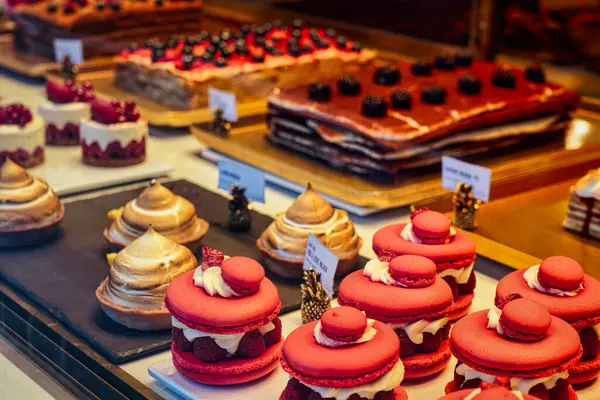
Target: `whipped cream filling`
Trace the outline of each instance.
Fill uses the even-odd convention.
[[[194,286],[202,288],[211,296],[218,295],[225,298],[234,297],[240,297],[240,294],[236,293],[222,278],[222,272],[220,267],[210,267],[204,271],[202,269],[202,265],[195,270],[193,277]]]
[[[5,151],[10,151],[12,152],[21,149],[28,151],[31,155],[37,147],[43,148],[45,144],[45,140],[44,123],[41,117],[35,115],[29,123],[23,127],[16,125],[0,125],[0,150]]]
[[[228,355],[231,356],[235,354],[243,337],[246,332],[231,334],[217,334],[200,331],[189,327],[172,316],[172,326],[183,330],[184,337],[191,342],[196,338],[207,337],[212,338],[219,347],[227,351]],[[275,329],[275,325],[271,321],[269,323],[257,329],[263,336]]]
[[[400,359],[394,365],[390,371],[373,381],[356,386],[339,388],[311,385],[301,381],[300,382],[314,391],[320,394],[323,398],[339,400],[346,400],[356,393],[360,397],[369,399],[373,399],[378,392],[385,391],[391,391],[400,385],[404,378],[404,367]]]
[[[496,330],[498,334],[503,335],[505,334],[500,324],[500,319],[503,311],[494,305],[493,304],[488,313],[488,321],[487,328],[491,330]]]
[[[397,281],[390,275],[389,270],[389,263],[380,260],[376,258],[369,261],[365,266],[363,270],[363,275],[369,277],[372,282],[380,282],[386,285],[390,286],[394,286],[407,287],[401,283]]]
[[[430,321],[422,319],[414,322],[400,323],[386,323],[393,329],[402,329],[413,343],[418,344],[422,344],[424,340],[424,334],[427,333],[434,335],[448,323],[449,319],[445,317],[436,320]]]
[[[139,142],[148,135],[148,125],[146,121],[142,120],[135,122],[128,122],[113,124],[102,124],[90,119],[82,119],[80,126],[80,139],[90,145],[96,142],[102,150],[106,150],[109,143],[116,141],[120,142],[123,148],[134,140]]]
[[[470,277],[474,266],[474,262],[469,265],[461,268],[455,269],[450,268],[437,272],[438,276],[442,278],[448,276],[454,277],[457,284],[464,284],[468,283]]]
[[[420,244],[424,243],[417,237],[417,236],[414,232],[412,223],[408,222],[410,223],[406,224],[402,231],[400,235],[403,239],[413,243]],[[449,243],[456,234],[456,230],[452,227],[450,227],[450,236],[446,243]]]
[[[544,288],[539,281],[538,276],[540,265],[536,265],[529,268],[524,272],[523,278],[530,288],[534,289],[540,292],[545,293],[556,296],[563,297],[573,297],[577,295],[579,291],[583,290],[583,284],[581,284],[577,290],[573,291],[567,291],[559,289],[553,288]]]
[[[64,104],[60,104],[49,101],[45,101],[39,105],[38,110],[39,115],[44,119],[46,125],[54,125],[61,131],[67,123],[79,125],[82,119],[88,119],[90,116],[90,104],[83,102],[76,102]]]
[[[364,332],[361,337],[354,341],[346,342],[339,341],[331,338],[327,336],[322,330],[322,326],[320,321],[316,324],[313,332],[315,340],[319,344],[323,346],[335,348],[336,347],[343,347],[367,342],[373,339],[377,333],[377,330],[373,326],[376,320],[367,319],[367,326]]]
[[[542,383],[548,391],[556,386],[557,382],[561,379],[566,380],[569,375],[568,371],[564,371],[546,377],[530,378],[521,378],[513,377],[509,378],[511,390],[515,390],[527,394],[534,387]],[[479,379],[483,382],[490,383],[494,383],[497,377],[493,375],[480,372],[470,367],[463,363],[458,366],[455,371],[457,374],[463,376],[466,381],[475,379]]]

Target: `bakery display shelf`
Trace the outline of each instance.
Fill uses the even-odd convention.
[[[315,188],[326,195],[357,206],[384,209],[406,206],[414,204],[431,206],[435,209],[445,208],[449,209],[452,192],[441,187],[440,166],[406,172],[398,183],[390,184],[371,182],[356,176],[338,171],[326,165],[270,145],[264,139],[267,129],[264,115],[241,119],[227,136],[211,133],[208,123],[191,126],[191,131],[199,141],[216,151],[294,183],[303,185],[310,181]],[[535,142],[529,145],[500,151],[483,156],[468,157],[464,159],[492,169],[491,199],[496,199],[536,187],[548,185],[557,181],[579,176],[592,167],[596,167],[600,158],[600,117],[593,112],[581,111],[576,116],[565,140],[561,138],[541,143]]]

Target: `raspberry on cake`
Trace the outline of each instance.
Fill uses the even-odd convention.
[[[34,116],[28,108],[21,104],[11,104],[0,106],[0,165],[7,159],[9,159],[25,168],[34,167],[44,162],[44,129],[43,120],[38,116]]]
[[[569,201],[567,214],[563,223],[564,228],[595,239],[600,240],[600,168],[591,170],[574,185],[570,189]]]
[[[80,123],[82,119],[89,119],[90,115],[90,103],[96,99],[93,86],[90,82],[84,82],[80,86],[71,80],[67,80],[63,83],[58,83],[51,80],[47,80],[46,85],[47,100],[40,104],[38,108],[38,113],[44,120],[46,128],[45,127],[46,145],[80,145]]]
[[[82,120],[80,128],[81,142],[84,163],[97,166],[110,167],[118,167],[138,164],[144,161],[146,157],[146,142],[148,134],[148,123],[141,118],[139,111],[136,107],[136,103],[132,101],[123,102],[118,100],[107,101],[101,100],[95,100],[91,105],[91,118]]]
[[[281,308],[277,290],[273,283],[265,277],[264,269],[257,261],[244,257],[227,257],[223,253],[207,248],[203,250],[204,259],[201,266],[180,276],[169,285],[164,303],[172,315],[173,335],[172,355],[174,364],[178,371],[188,378],[201,383],[217,385],[231,385],[252,381],[268,374],[278,366],[283,343],[281,322],[277,316]]]
[[[315,321],[297,328],[286,338],[283,348],[282,367],[291,376],[279,400],[337,399],[396,400],[407,400],[408,396],[400,385],[404,378],[404,366],[399,357],[399,340],[393,330],[385,324],[367,318],[359,309],[343,306],[331,309],[324,313],[320,321]]]
[[[594,278],[584,273],[582,266],[571,258],[560,256],[548,257],[539,265],[533,266],[527,269],[514,272],[506,276],[497,284],[495,305],[499,308],[504,298],[514,293],[531,300],[538,302],[547,308],[551,314],[567,322],[579,332],[579,338],[583,348],[583,353],[580,359],[569,371],[569,382],[576,384],[591,381],[600,375],[600,282]]]
[[[411,221],[406,224],[394,224],[383,228],[376,232],[373,238],[373,249],[380,260],[388,262],[400,255],[420,255],[433,261],[437,267],[437,274],[446,281],[452,290],[454,302],[449,312],[449,318],[454,321],[467,314],[469,310],[473,299],[476,282],[475,274],[473,269],[476,256],[475,244],[469,237],[451,227],[449,219],[443,214],[423,208],[415,211],[411,216]]]

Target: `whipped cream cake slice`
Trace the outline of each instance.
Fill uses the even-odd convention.
[[[566,217],[563,223],[564,228],[581,234],[587,236],[600,240],[600,168],[591,170],[574,185],[570,189],[570,194],[568,208]]]

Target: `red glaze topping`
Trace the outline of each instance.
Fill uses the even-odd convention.
[[[47,79],[46,84],[46,92],[48,100],[54,103],[63,104],[75,102],[90,102],[96,99],[93,86],[90,82],[85,82],[80,86],[71,80],[67,80],[62,84]]]
[[[18,125],[21,127],[25,126],[32,121],[32,115],[28,108],[27,108],[22,104],[17,103],[4,106],[0,106],[0,125]]]
[[[245,296],[257,292],[265,276],[264,268],[255,260],[245,257],[236,256],[225,260],[221,265],[222,279],[237,293]]]
[[[582,283],[584,278],[584,271],[580,264],[568,257],[560,256],[554,256],[545,259],[540,266],[538,274],[538,279],[541,285],[548,289],[558,289],[568,291],[578,289]]]
[[[109,101],[97,100],[91,104],[91,110],[92,120],[102,124],[112,124],[128,122],[136,122],[140,119],[140,115],[139,111],[136,107],[136,103],[132,101],[123,102],[116,100]]]
[[[547,309],[538,303],[525,299],[516,299],[505,304],[502,310],[502,314],[500,318],[500,324],[505,333],[513,339],[525,341],[536,341],[540,340],[546,336],[551,325],[551,316]]]
[[[221,266],[224,260],[224,253],[218,250],[207,247],[203,247],[202,250],[203,259],[201,267],[203,271],[204,271],[210,267],[216,267]]]
[[[413,288],[426,287],[430,286],[435,282],[436,276],[436,266],[434,262],[422,256],[410,255],[405,255],[394,258],[389,265],[389,270],[391,277],[404,286]]]
[[[447,242],[450,235],[450,220],[444,215],[434,211],[429,211],[425,212],[422,212],[412,218],[413,230],[414,234],[425,244],[444,244]]]
[[[321,319],[322,332],[328,337],[332,339],[344,342],[350,342],[355,341],[363,335],[367,326],[367,318],[362,312],[355,308],[342,306],[331,309],[324,313]]]

